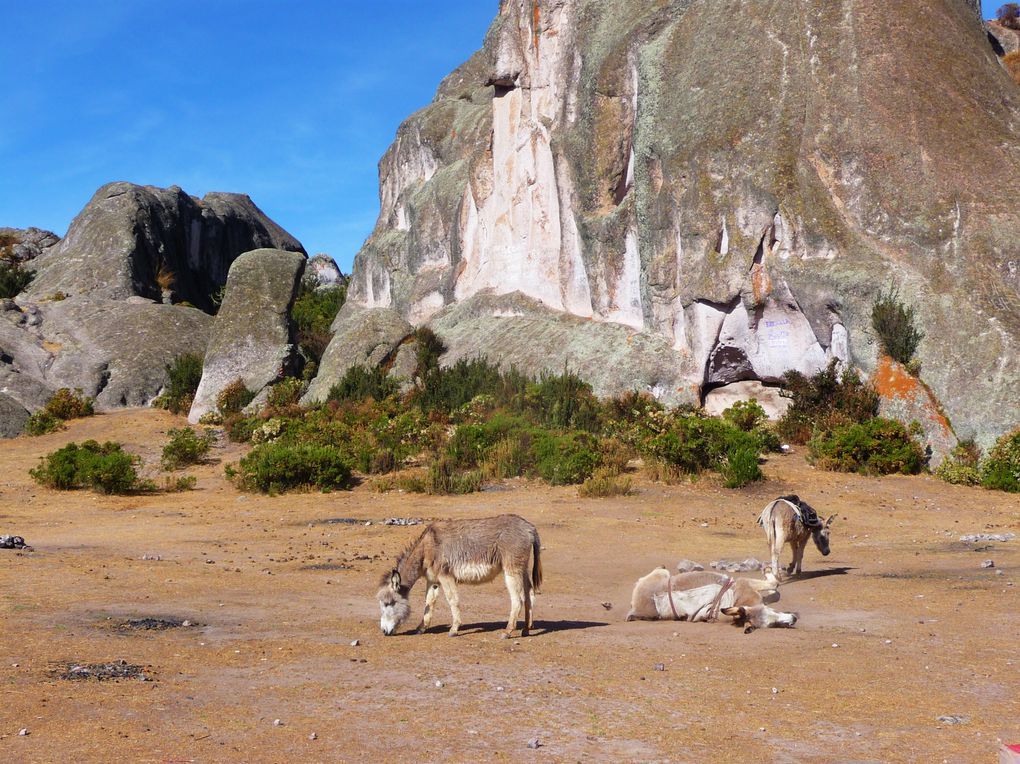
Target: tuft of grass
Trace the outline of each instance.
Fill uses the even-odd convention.
[[[379,367],[369,369],[360,365],[356,365],[349,368],[342,379],[331,387],[327,395],[327,400],[336,402],[359,401],[370,399],[381,401],[396,394],[399,388],[398,383],[387,375],[386,371]]]
[[[729,452],[720,472],[724,479],[725,487],[733,489],[743,487],[751,483],[764,480],[764,475],[760,469],[758,448],[747,445],[735,447]]]
[[[249,390],[242,379],[238,378],[227,385],[217,396],[216,403],[217,409],[224,419],[233,415],[237,415],[255,399],[255,393]]]
[[[621,477],[619,473],[610,467],[601,467],[583,482],[578,490],[580,496],[588,498],[604,498],[630,495],[632,491],[632,480],[628,477]]]

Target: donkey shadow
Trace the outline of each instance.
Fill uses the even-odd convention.
[[[535,620],[529,638],[546,634],[609,626],[609,622],[568,620],[555,621]],[[461,625],[459,635],[488,633],[505,631],[506,621],[466,623]],[[435,625],[423,633],[434,634],[446,633],[449,629],[449,625]],[[414,636],[416,631],[412,630],[404,634]]]
[[[857,570],[857,568],[845,566],[830,568],[798,573],[783,579],[783,585],[787,585],[794,582],[803,581],[837,575],[846,575],[850,571]]]

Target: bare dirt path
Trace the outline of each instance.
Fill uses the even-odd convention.
[[[636,479],[637,495],[620,499],[580,500],[575,490],[514,481],[474,496],[434,498],[369,491],[265,497],[241,494],[223,479],[222,464],[244,453],[233,445],[215,450],[216,463],[195,468],[199,489],[191,493],[118,497],[40,489],[26,474],[40,456],[73,439],[119,440],[155,464],[167,430],[183,422],[162,412],[134,410],[78,421],[59,434],[0,442],[0,532],[24,535],[35,551],[0,550],[0,759],[13,762],[656,761],[683,762],[972,762],[993,760],[999,739],[1020,743],[1019,542],[960,543],[961,534],[1020,532],[1020,498],[946,485],[927,477],[873,479],[814,471],[797,454],[769,461],[769,483],[743,491],[725,491],[709,480],[672,487]],[[537,603],[537,633],[523,640],[497,639],[509,606],[502,583],[462,589],[465,631],[451,640],[442,628],[424,636],[381,637],[373,594],[380,576],[419,528],[383,526],[384,518],[481,516],[515,511],[539,526],[546,582]],[[726,624],[625,623],[633,581],[657,565],[767,555],[755,516],[769,499],[797,491],[821,510],[838,513],[830,558],[808,548],[805,577],[783,586],[781,607],[801,614],[797,629],[744,633]],[[73,681],[57,678],[70,665],[122,661],[141,667],[148,680]],[[136,629],[125,623],[143,617],[191,624],[173,629]],[[417,624],[424,591],[412,594]],[[436,623],[448,623],[448,609],[440,603]],[[964,718],[959,725],[936,721],[947,714]]]

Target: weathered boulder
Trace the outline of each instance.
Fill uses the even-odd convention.
[[[929,455],[929,466],[934,470],[949,456],[958,443],[958,439],[938,399],[922,381],[908,372],[902,365],[883,354],[880,358],[871,381],[881,396],[879,415],[889,418],[896,419],[909,425],[915,423],[921,427]]]
[[[85,394],[95,398],[98,408],[147,405],[166,384],[166,366],[183,353],[204,353],[212,317],[194,308],[147,303],[140,304],[89,297],[78,297],[59,301],[13,304],[13,308],[0,310],[0,389],[29,410],[37,410],[57,388],[82,388]]]
[[[985,24],[985,28],[990,42],[996,54],[1001,57],[1020,49],[1020,30],[1008,28],[995,21],[990,21]]]
[[[833,357],[873,372],[879,359],[869,320],[875,297],[892,283],[914,309],[926,336],[918,352],[926,380],[958,432],[975,433],[983,444],[1020,423],[1020,212],[1014,193],[1020,153],[1020,93],[989,51],[987,35],[975,17],[973,0],[932,0],[923,7],[909,0],[748,2],[739,9],[713,0],[504,0],[482,50],[440,84],[434,103],[406,120],[380,164],[380,215],[375,231],[356,257],[345,320],[356,324],[356,310],[386,309],[411,325],[433,324],[457,358],[480,348],[475,330],[494,342],[484,352],[525,368],[569,355],[580,372],[601,367],[600,391],[621,391],[639,381],[667,398],[694,398],[715,386],[741,381],[774,382],[787,369],[820,370]],[[517,293],[548,312],[530,344],[496,328],[537,321],[533,310],[512,317],[495,297]],[[338,335],[315,388],[326,390],[359,347]],[[655,372],[616,374],[604,359],[626,356],[643,343]]]
[[[26,423],[29,417],[29,412],[15,400],[4,393],[0,391],[0,438],[12,438],[23,432]]]
[[[175,186],[165,189],[120,182],[103,185],[72,223],[64,239],[31,262],[37,276],[25,293],[29,300],[43,300],[57,293],[120,300],[139,295],[160,302],[187,302],[208,312],[215,308],[213,297],[223,285],[232,262],[240,253],[266,246],[303,253],[301,244],[259,210],[249,197],[240,194],[210,193],[201,199],[191,197]]]
[[[323,253],[319,253],[310,258],[306,268],[305,279],[314,283],[316,289],[322,289],[343,286],[347,284],[347,279],[342,273],[333,258]]]
[[[242,254],[233,262],[228,275],[222,304],[213,324],[204,360],[203,374],[188,420],[196,423],[202,415],[215,409],[217,397],[224,388],[236,379],[243,380],[247,388],[257,394],[295,369],[298,357],[292,336],[289,313],[295,299],[306,262],[304,254],[274,249],[259,249]]]
[[[712,389],[704,397],[704,410],[711,415],[720,415],[727,409],[739,402],[754,400],[760,405],[771,420],[779,420],[786,412],[792,403],[791,399],[782,396],[780,387],[768,386],[756,381],[743,381]]]
[[[320,362],[319,371],[301,402],[308,404],[325,401],[331,387],[341,379],[352,366],[359,365],[374,367],[388,357],[412,333],[412,327],[395,312],[384,308],[349,310],[345,304],[332,324],[333,337]]]
[[[0,227],[0,238],[9,237],[14,240],[11,255],[16,262],[24,263],[34,259],[44,251],[58,243],[60,239],[57,235],[49,231],[33,227],[23,229]]]

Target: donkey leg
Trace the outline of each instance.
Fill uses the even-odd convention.
[[[450,607],[452,620],[451,627],[449,633],[450,636],[456,636],[462,623],[459,605],[459,597],[455,579],[451,576],[446,576],[439,579],[441,585],[445,596]]]
[[[525,613],[525,624],[522,632],[522,636],[528,636],[533,624],[534,595],[533,586],[529,576],[525,575],[523,580],[524,586],[524,594],[523,598]]]
[[[795,569],[796,574],[800,574],[802,571],[802,562],[807,542],[806,538],[794,545],[794,560],[791,566]]]
[[[439,582],[428,582],[422,621],[417,630],[419,634],[430,628],[434,611],[434,603],[438,595],[439,589]]]
[[[504,571],[504,577],[510,599],[510,613],[504,638],[512,637],[512,633],[516,628],[524,598],[524,593],[523,576],[509,571]]]
[[[772,568],[776,575],[779,576],[783,570],[780,566],[779,560],[781,555],[782,550],[786,542],[785,534],[782,528],[776,528],[771,550]]]

